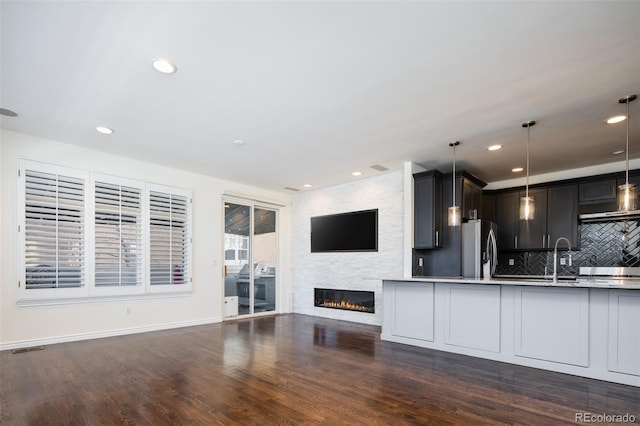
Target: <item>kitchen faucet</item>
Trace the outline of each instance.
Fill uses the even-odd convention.
[[[557,283],[558,274],[557,273],[557,258],[558,244],[561,240],[565,240],[567,243],[569,251],[571,250],[571,243],[568,238],[564,237],[560,237],[555,241],[553,260],[553,283]],[[571,255],[569,255],[569,266],[571,266]]]

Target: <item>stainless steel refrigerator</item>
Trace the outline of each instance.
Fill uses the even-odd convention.
[[[481,220],[471,220],[462,224],[461,234],[462,244],[462,275],[467,278],[488,279],[495,274],[497,262],[497,245],[496,241],[497,233],[497,226],[493,221]]]

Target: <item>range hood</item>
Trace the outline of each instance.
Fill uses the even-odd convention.
[[[630,211],[611,211],[594,213],[590,213],[580,214],[579,217],[580,222],[584,223],[597,222],[611,221],[624,220],[635,220],[640,219],[640,210],[634,210]]]

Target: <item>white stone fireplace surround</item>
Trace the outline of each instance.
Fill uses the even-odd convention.
[[[328,188],[305,192],[294,196],[292,202],[292,275],[293,311],[297,313],[375,325],[382,325],[382,278],[402,276],[403,270],[403,171],[395,171]],[[364,210],[378,209],[378,252],[310,253],[310,217],[315,216]],[[314,307],[314,288],[325,288],[362,291],[373,291],[375,295],[375,314],[362,312]]]

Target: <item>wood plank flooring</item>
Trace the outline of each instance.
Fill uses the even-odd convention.
[[[43,350],[14,354],[10,351],[0,352],[0,424],[5,425],[116,425],[343,425],[455,425],[511,424],[534,425],[576,424],[576,413],[631,415],[640,423],[640,388],[582,378],[381,341],[378,327],[292,314],[49,346]]]

